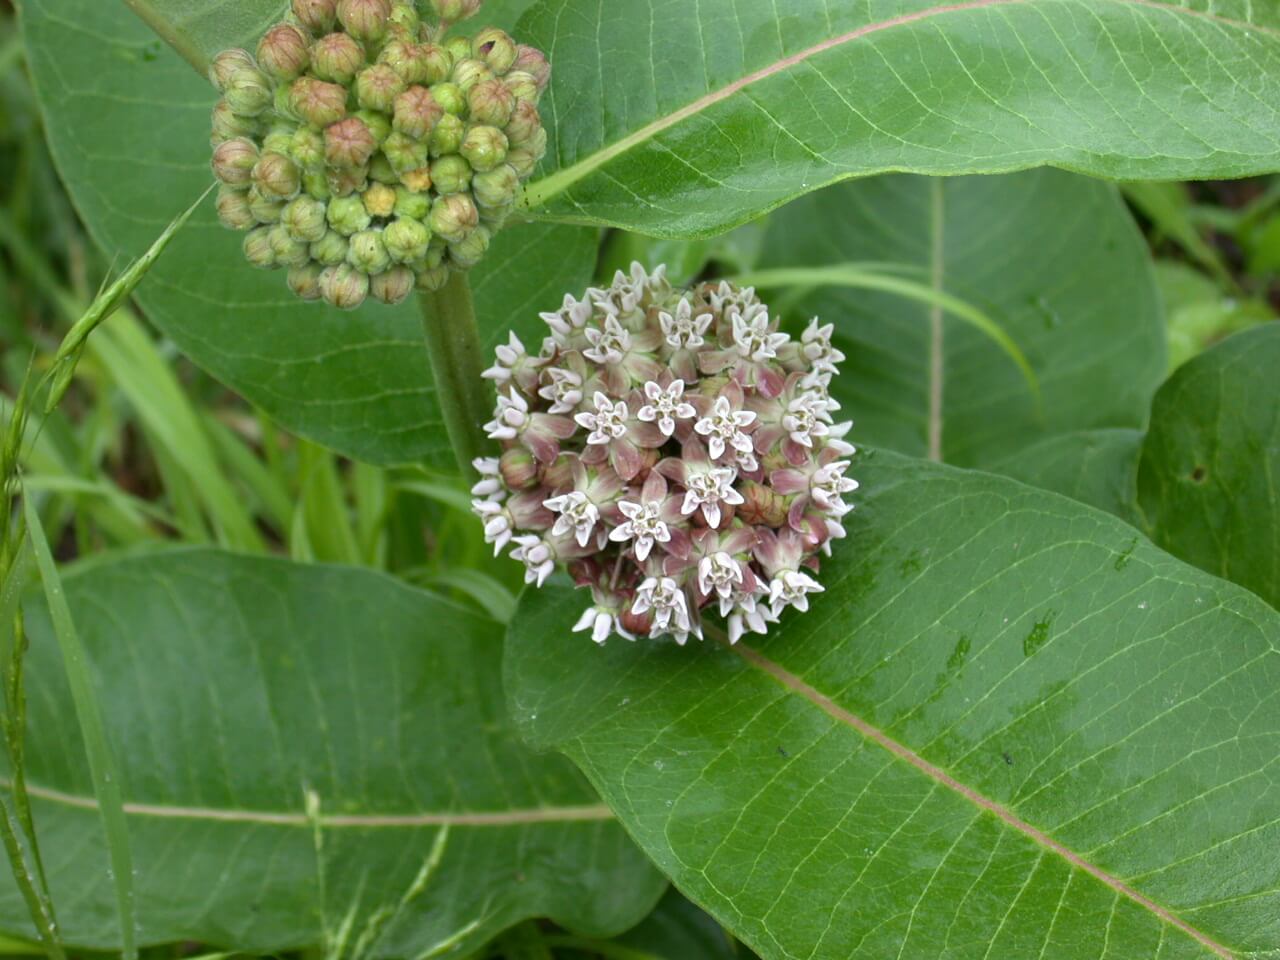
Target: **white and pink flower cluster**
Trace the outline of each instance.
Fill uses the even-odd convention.
[[[581,302],[567,295],[560,311],[542,314],[549,332],[537,354],[529,354],[514,333],[484,375],[498,385],[497,407],[486,432],[504,448],[501,457],[475,461],[482,478],[473,489],[475,510],[496,553],[507,547],[527,567],[526,580],[541,586],[559,564],[594,598],[574,629],[589,630],[594,639],[672,636],[681,644],[702,633],[703,618],[713,610],[723,617],[731,643],[748,631],[764,633],[788,605],[806,611],[809,593],[819,592],[817,555],[846,534],[841,520],[852,507],[843,498],[859,486],[846,474],[854,448],[843,439],[852,424],[833,420],[839,406],[828,390],[843,356],[831,343],[832,326],[811,321],[798,342],[783,332],[751,288],[705,283],[690,291],[673,288],[661,266],[651,273],[634,263],[629,275],[618,272],[610,288],[588,290]]]

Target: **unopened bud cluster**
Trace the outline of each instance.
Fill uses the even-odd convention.
[[[512,544],[511,555],[526,565],[526,581],[540,585],[562,565],[578,586],[589,588],[594,600],[575,625],[601,643],[609,636],[701,638],[704,616],[718,612],[733,643],[747,631],[763,633],[789,605],[806,611],[809,594],[823,590],[814,575],[832,540],[846,535],[841,519],[852,508],[843,498],[858,487],[846,474],[854,448],[843,439],[851,423],[835,423],[830,385],[844,356],[831,343],[832,326],[811,322],[798,341],[782,331],[752,289],[708,282],[688,291],[672,288],[662,267],[650,274],[636,263],[607,289],[590,289],[582,301],[566,295],[561,310],[541,315],[549,330],[539,353],[531,355],[513,334],[485,375],[498,385],[497,405],[487,433],[502,445],[501,457],[475,461],[482,478],[473,490],[475,509],[496,552]]]
[[[216,207],[223,225],[246,232],[243,249],[249,262],[264,268],[287,268],[289,285],[302,299],[323,299],[340,308],[357,308],[369,295],[387,303],[400,302],[415,289],[439,290],[453,271],[475,266],[513,208],[520,183],[530,175],[547,147],[536,103],[549,80],[549,65],[539,50],[517,44],[503,31],[487,27],[469,38],[446,33],[452,23],[477,13],[481,0],[430,0],[437,21],[423,22],[412,0],[292,0],[292,16],[265,32],[254,55],[234,48],[216,56],[209,74],[222,95],[213,112],[213,170],[221,184]]]

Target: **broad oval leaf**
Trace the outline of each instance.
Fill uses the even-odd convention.
[[[1138,473],[1139,507],[1156,543],[1188,562],[1247,587],[1274,606],[1280,607],[1280,389],[1275,378],[1280,367],[1280,324],[1270,323],[1236,334],[1180,367],[1156,395]]]
[[[1141,427],[1164,372],[1164,333],[1159,299],[1151,277],[1149,251],[1113,186],[1058,171],[1038,170],[1008,176],[941,179],[905,176],[880,177],[836,186],[793,203],[770,219],[761,269],[860,262],[899,272],[978,307],[1004,329],[1033,366],[1043,399],[1040,407],[1017,365],[989,337],[932,305],[869,290],[822,287],[795,301],[776,291],[770,298],[792,315],[835,323],[837,344],[848,357],[832,387],[863,442],[966,466],[986,467],[1051,434],[1103,427]]]
[[[283,273],[254,271],[240,253],[241,236],[219,226],[209,199],[142,282],[137,295],[149,318],[198,364],[297,433],[352,456],[381,464],[427,460],[444,467],[454,463],[440,419],[415,301],[393,308],[372,304],[350,313],[296,300],[285,285]],[[121,4],[81,0],[32,0],[24,5],[24,35],[55,161],[91,234],[110,259],[122,263],[144,251],[171,220],[209,185],[208,115],[216,97],[212,88]],[[535,323],[538,309],[555,309],[565,291],[587,286],[597,240],[594,230],[537,224],[512,227],[498,236],[488,257],[473,273],[478,315],[485,336],[494,341],[518,318]],[[258,23],[263,4],[225,4],[230,23]],[[199,4],[179,4],[200,25]]]
[[[1280,167],[1280,11],[1267,2],[1203,0],[958,0],[706,0],[664,5],[651,0],[541,0],[520,23],[525,35],[548,51],[555,70],[545,109],[553,141],[544,176],[526,189],[527,203],[542,216],[617,225],[659,235],[704,234],[724,229],[834,180],[894,170],[938,174],[1001,172],[1048,164],[1113,178],[1201,178],[1267,172]]]
[[[787,958],[1160,958],[1267,957],[1280,950],[1280,794],[1276,787],[1280,728],[1280,615],[1244,590],[1185,565],[1149,544],[1112,516],[1007,479],[879,453],[858,460],[859,506],[820,577],[826,589],[805,615],[787,614],[767,637],[736,646],[611,642],[601,649],[569,630],[583,601],[563,588],[529,592],[507,636],[506,684],[513,716],[536,745],[560,748],[579,764],[643,848],[680,888],[768,960]]]
[[[1032,485],[1056,492],[1108,512],[1134,525],[1139,525],[1136,507],[1136,476],[1144,435],[1141,430],[1117,428],[1066,433],[1047,438],[1020,451],[1009,458],[992,464],[989,469]]]
[[[391,919],[371,954],[414,958],[458,933],[472,946],[518,919],[543,915],[599,936],[619,933],[646,915],[665,885],[567,760],[534,754],[520,744],[504,714],[497,658],[501,650],[501,627],[458,606],[373,572],[191,550],[102,563],[66,578],[67,595],[98,683],[106,724],[120,765],[133,852],[140,943],[193,940],[240,950],[272,951],[318,944],[354,910],[353,943],[371,912],[395,906],[410,888],[445,824],[451,828],[440,866],[423,891]],[[27,780],[62,937],[76,946],[119,949],[110,882],[89,776],[56,646],[42,606],[29,604]],[[11,880],[0,886],[0,925],[13,932],[27,928],[26,911]],[[315,792],[323,821],[319,859],[303,796]]]

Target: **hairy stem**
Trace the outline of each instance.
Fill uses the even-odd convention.
[[[469,281],[465,273],[453,272],[445,286],[438,291],[423,294],[421,299],[425,340],[439,404],[450,441],[464,476],[473,474],[472,460],[481,455],[488,443],[482,426],[491,416],[493,403],[490,384],[481,378],[482,367],[480,342]]]

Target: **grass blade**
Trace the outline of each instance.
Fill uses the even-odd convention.
[[[105,731],[101,710],[94,687],[86,654],[76,630],[39,516],[31,499],[23,496],[23,507],[30,540],[41,577],[55,635],[59,644],[84,743],[109,853],[116,894],[123,960],[137,960],[134,907],[132,859],[119,774]]]

